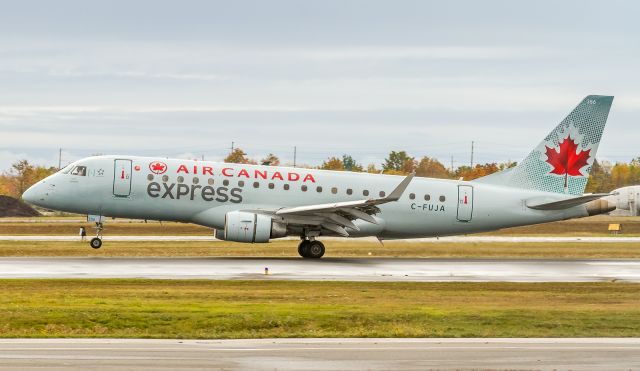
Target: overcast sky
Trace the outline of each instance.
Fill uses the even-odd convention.
[[[616,95],[597,158],[623,162],[639,155],[640,91],[640,2],[630,1],[287,1],[3,1],[0,16],[0,170],[22,157],[42,165],[58,165],[58,148],[63,148],[63,163],[96,153],[150,155],[221,160],[233,142],[257,159],[272,151],[287,163],[293,160],[293,146],[298,147],[298,162],[317,165],[331,155],[351,154],[361,164],[380,163],[390,150],[406,150],[415,157],[434,156],[449,166],[452,155],[456,165],[469,163],[470,141],[475,141],[475,162],[499,162],[522,159],[586,94]]]

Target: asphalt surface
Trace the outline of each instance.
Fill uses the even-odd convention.
[[[490,243],[494,242],[513,243],[542,243],[567,242],[590,243],[640,243],[640,237],[608,236],[591,237],[561,236],[452,236],[448,237],[441,237],[405,239],[401,242],[414,243]],[[106,235],[102,238],[105,241],[221,241],[211,236],[157,236],[153,235],[145,236],[128,236]],[[76,235],[0,235],[0,241],[79,241],[79,237]],[[379,242],[375,237],[352,238],[348,239],[340,237],[323,237],[322,240],[361,241]],[[299,240],[298,237],[281,238],[281,240]],[[91,233],[87,238],[92,238]]]
[[[492,260],[486,259],[406,259],[384,258],[325,258],[316,260],[297,258],[10,258],[0,258],[0,278],[139,278],[162,279],[196,279],[327,280],[354,281],[396,281],[441,282],[451,281],[484,282],[496,281],[509,282],[594,282],[615,280],[633,282],[640,282],[640,260],[559,260],[537,259]]]
[[[285,339],[196,341],[192,340],[65,339],[0,339],[0,369],[116,369],[121,370],[138,369],[191,369],[296,370],[462,370],[470,369],[493,370],[631,370],[640,368],[640,339],[607,339]]]

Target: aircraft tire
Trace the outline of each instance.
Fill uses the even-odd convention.
[[[96,237],[90,240],[90,246],[94,249],[99,249],[102,245],[102,241],[100,238]]]
[[[325,251],[325,247],[323,243],[319,241],[311,241],[307,249],[307,253],[305,257],[308,258],[312,258],[316,259],[320,258],[324,255]]]
[[[298,247],[298,252],[301,257],[306,258],[309,250],[310,241],[308,240],[304,240],[302,241],[301,241]]]

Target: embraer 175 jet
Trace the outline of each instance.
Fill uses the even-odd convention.
[[[102,246],[102,217],[114,217],[186,222],[214,228],[216,237],[221,240],[251,243],[265,243],[272,239],[288,236],[300,236],[298,252],[304,258],[321,258],[326,248],[317,238],[324,236],[360,237],[374,236],[381,240],[441,236],[473,233],[587,216],[611,211],[616,207],[601,199],[605,194],[583,194],[613,99],[613,96],[588,96],[516,167],[471,181],[437,179],[309,169],[127,156],[97,156],[79,160],[31,187],[23,195],[24,200],[44,208],[90,215],[96,218],[98,234],[90,243],[94,249]]]

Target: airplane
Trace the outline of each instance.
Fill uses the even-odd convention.
[[[628,186],[615,189],[611,192],[611,196],[606,197],[605,199],[616,206],[616,215],[632,216],[636,216],[640,215],[640,186],[635,185],[633,186]]]
[[[319,238],[327,236],[358,237],[372,236],[382,240],[418,238],[466,234],[589,216],[612,211],[615,205],[603,199],[607,194],[583,194],[613,100],[612,96],[591,95],[584,98],[573,111],[534,148],[525,159],[514,167],[474,180],[450,180],[403,176],[312,169],[114,155],[88,157],[75,162],[29,188],[22,196],[26,202],[49,209],[90,215],[96,223],[97,234],[89,243],[94,248],[102,247],[102,221],[106,217],[185,222],[213,228],[216,239],[261,244],[287,236],[299,236],[298,254],[304,258],[321,258],[326,248]]]

